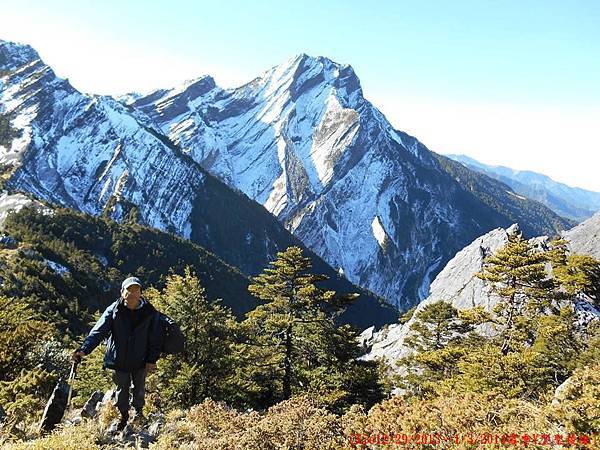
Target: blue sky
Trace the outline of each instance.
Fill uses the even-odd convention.
[[[381,109],[396,127],[417,136],[428,148],[441,153],[465,153],[488,163],[540,171],[566,183],[600,191],[598,172],[600,139],[600,1],[370,1],[315,1],[289,2],[261,1],[150,1],[22,1],[0,1],[1,23],[0,38],[28,43],[35,47],[45,61],[77,88],[86,92],[113,94],[167,87],[202,74],[211,74],[220,86],[231,87],[243,84],[270,67],[302,52],[352,65],[361,80],[365,96]]]

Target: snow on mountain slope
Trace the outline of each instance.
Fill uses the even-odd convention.
[[[178,88],[156,91],[135,101],[132,106],[152,119],[155,127],[167,135],[204,168],[263,205],[310,248],[354,282],[384,297],[401,309],[426,297],[430,280],[457,251],[477,236],[495,227],[510,225],[508,218],[482,203],[447,174],[430,152],[416,139],[394,129],[382,114],[364,98],[359,80],[352,68],[321,57],[315,58],[301,54],[267,71],[244,86],[226,90],[219,88],[211,77],[201,77]]]
[[[58,78],[29,46],[0,41],[0,131],[0,160],[5,187],[12,191],[26,191],[41,199],[96,215],[106,213],[118,220],[131,219],[191,239],[248,275],[256,275],[274,259],[276,253],[292,245],[304,246],[293,236],[266,210],[208,173],[196,162],[156,129],[152,120],[140,111],[135,111],[110,97],[85,95],[77,91],[65,80]],[[355,324],[384,323],[395,318],[395,312],[366,294],[347,311],[346,317]],[[331,277],[329,288],[342,292],[358,290],[309,251],[316,270]],[[205,88],[201,79],[185,87],[185,91],[196,94]],[[165,112],[173,112],[178,104],[165,105]]]
[[[10,186],[28,191],[39,197],[93,214],[99,214],[112,196],[136,204],[147,223],[164,230],[171,228],[188,238],[191,232],[189,219],[197,189],[205,176],[199,168],[172,152],[156,137],[147,131],[127,112],[125,107],[109,97],[86,96],[78,92],[65,80],[56,77],[51,69],[40,60],[37,54],[29,52],[27,61],[2,79],[0,98],[3,115],[10,118],[12,128],[21,133],[21,137],[12,141],[11,148],[4,147],[0,153],[0,162],[17,166],[10,182]]]
[[[10,212],[14,212],[18,211],[27,206],[34,205],[41,208],[44,206],[37,202],[36,202],[25,195],[21,193],[14,194],[10,194],[6,192],[0,192],[0,230],[3,230],[4,226],[4,222],[7,216]]]

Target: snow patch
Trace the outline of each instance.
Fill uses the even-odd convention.
[[[374,236],[381,248],[384,249],[387,241],[388,237],[384,229],[378,216],[375,216],[371,224],[373,233]]]
[[[50,267],[53,271],[62,276],[70,273],[70,270],[66,267],[62,265],[51,260],[45,259],[44,261],[48,267]]]
[[[522,200],[527,200],[526,197],[519,195],[509,190],[506,190],[506,191],[508,194],[513,196]]]
[[[13,139],[8,150],[4,147],[0,147],[0,163],[13,165],[21,160],[22,156],[32,140],[32,135],[31,122],[37,115],[37,107],[29,107],[20,112],[11,122],[11,127],[20,133],[20,137]]]
[[[17,211],[30,204],[35,203],[30,199],[22,194],[9,194],[6,192],[2,192],[0,195],[0,228],[1,228],[7,216],[10,212]]]

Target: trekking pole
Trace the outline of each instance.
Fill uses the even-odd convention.
[[[67,384],[63,381],[62,377],[59,379],[45,408],[42,417],[40,421],[39,430],[40,433],[49,432],[63,419],[64,414],[70,403],[72,391],[72,387],[71,385],[74,378],[77,366],[76,362],[73,361]],[[65,398],[66,393],[66,402],[64,402]]]
[[[72,383],[75,377],[78,363],[74,360],[72,363],[70,372],[68,380],[68,385],[69,389],[67,398],[66,409],[68,409],[69,408],[73,389],[72,387]]]

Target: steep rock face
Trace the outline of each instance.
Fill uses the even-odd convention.
[[[486,204],[465,189],[442,168],[435,157],[416,139],[394,129],[381,113],[364,98],[359,80],[350,66],[337,64],[326,58],[299,55],[239,88],[227,90],[219,88],[210,77],[202,77],[176,89],[156,91],[131,103],[136,110],[151,117],[154,125],[209,171],[263,205],[310,248],[354,282],[384,297],[402,309],[427,296],[430,280],[457,251],[477,236],[495,227],[511,225],[510,219]]]
[[[448,263],[431,284],[430,295],[418,305],[411,319],[403,324],[393,324],[378,332],[367,330],[363,333],[363,339],[370,348],[366,359],[384,358],[392,363],[409,354],[412,350],[403,344],[410,332],[410,328],[415,320],[416,314],[428,305],[440,301],[448,302],[458,309],[466,309],[482,305],[487,311],[491,311],[499,299],[484,282],[474,275],[483,268],[484,259],[504,246],[508,241],[509,230],[498,228],[478,238],[459,252]]]
[[[597,259],[600,259],[600,212],[575,227],[563,233],[563,236],[569,243],[570,250],[575,253],[590,255]]]
[[[106,213],[118,220],[137,218],[140,222],[191,239],[249,275],[256,275],[274,259],[276,253],[292,245],[304,246],[263,208],[206,172],[202,167],[155,128],[153,121],[139,111],[135,112],[110,97],[84,95],[76,90],[65,80],[58,78],[30,47],[0,41],[0,113],[9,138],[0,141],[0,162],[11,170],[5,185],[9,190],[29,192],[38,198],[96,215]],[[346,313],[356,325],[381,324],[394,319],[395,313],[368,294]],[[329,287],[344,292],[358,290],[315,255],[310,254],[316,269],[332,278]],[[211,88],[210,80],[201,80],[185,88],[192,96],[202,95]],[[175,114],[181,106],[175,102],[164,113]]]
[[[403,342],[410,333],[410,328],[416,319],[416,314],[428,305],[440,301],[448,302],[458,309],[466,309],[481,306],[487,311],[491,311],[500,299],[483,280],[474,276],[483,269],[484,258],[496,252],[508,242],[509,235],[517,231],[518,227],[514,225],[507,229],[498,228],[478,238],[459,252],[448,263],[431,284],[430,295],[417,306],[411,318],[405,324],[392,324],[378,331],[371,327],[363,331],[361,338],[362,344],[368,351],[364,358],[369,359],[383,358],[392,365],[401,358],[409,355],[413,351]],[[569,243],[570,251],[577,253],[586,253],[593,256],[600,254],[600,220],[598,215],[563,234]],[[600,320],[600,311],[587,299],[581,296],[575,299],[576,319],[579,324],[586,324],[593,320]],[[542,236],[530,239],[531,243],[541,251],[547,250],[548,237]]]

